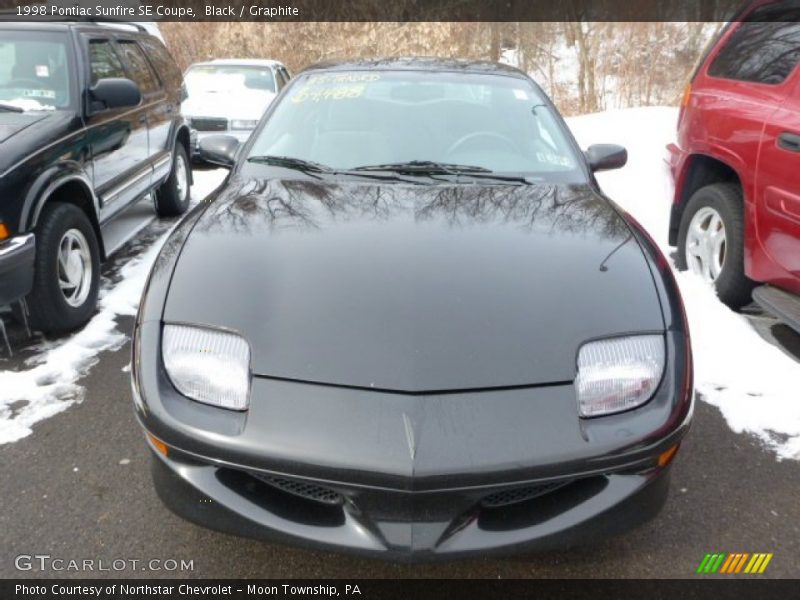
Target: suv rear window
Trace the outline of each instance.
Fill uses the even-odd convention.
[[[143,52],[135,42],[131,41],[120,41],[119,46],[123,54],[126,63],[130,71],[130,76],[139,86],[142,92],[146,94],[155,90],[159,87],[158,81]]]
[[[172,58],[164,45],[156,39],[150,39],[148,38],[139,40],[141,45],[147,54],[161,79],[171,87],[181,87],[183,80],[183,75],[179,68]]]
[[[773,85],[781,84],[789,75],[800,60],[800,9],[795,1],[784,5],[769,5],[756,10],[737,28],[717,55],[709,67],[708,74],[714,77]]]

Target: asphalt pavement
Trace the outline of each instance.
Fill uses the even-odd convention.
[[[150,482],[150,455],[133,412],[127,368],[131,346],[128,342],[117,351],[100,354],[99,361],[79,383],[86,389],[83,402],[35,425],[33,435],[0,447],[0,577],[99,577],[366,578],[378,577],[489,578],[565,577],[691,577],[705,554],[711,552],[769,552],[775,554],[763,577],[800,577],[800,461],[779,461],[752,439],[732,432],[717,409],[698,400],[693,427],[674,462],[670,497],[659,517],[639,529],[595,545],[545,553],[498,559],[477,559],[431,564],[398,564],[267,544],[204,530],[180,519],[162,506]],[[758,331],[796,358],[800,357],[800,336],[766,316],[754,314],[749,317]],[[124,569],[107,571],[41,570],[35,561],[17,560],[20,555],[46,555],[65,562],[92,560],[94,567],[126,564]],[[113,279],[123,263],[162,231],[164,224],[152,224],[138,242],[105,268],[105,275]],[[0,369],[16,368],[33,353],[19,326],[10,331],[18,352],[15,359],[0,361]],[[191,571],[165,570],[171,561],[193,561]],[[153,559],[162,560],[162,571],[143,569],[142,565]],[[120,331],[130,332],[132,319],[124,316],[118,323]],[[14,563],[33,566],[32,570],[18,570]]]

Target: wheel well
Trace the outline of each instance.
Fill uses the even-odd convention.
[[[681,216],[688,201],[695,192],[701,188],[714,183],[735,183],[741,187],[741,181],[736,171],[721,161],[705,155],[693,155],[690,160],[680,193],[679,200],[673,207],[673,211],[670,222],[669,239],[670,245],[676,246]]]
[[[97,238],[100,250],[101,259],[105,260],[105,251],[103,241],[96,214],[91,193],[84,184],[76,180],[72,180],[64,183],[54,190],[49,195],[42,204],[42,209],[49,204],[53,202],[58,202],[71,204],[76,206],[82,210],[87,216],[91,222]],[[38,220],[39,213],[37,213],[36,218]]]

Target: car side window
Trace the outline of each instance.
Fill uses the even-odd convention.
[[[800,60],[800,25],[797,21],[800,17],[800,10],[796,9],[788,10],[769,5],[756,11],[734,31],[712,62],[707,73],[713,77],[773,85],[781,84],[794,69]]]
[[[288,83],[291,78],[288,72],[284,67],[280,67],[279,70],[284,80],[285,84]]]
[[[121,62],[109,40],[91,40],[89,43],[90,73],[91,84],[94,85],[99,79],[108,78],[124,78],[127,76]]]
[[[143,52],[134,41],[119,41],[119,46],[130,75],[130,78],[138,84],[142,93],[145,94],[155,91],[159,88],[159,83]]]

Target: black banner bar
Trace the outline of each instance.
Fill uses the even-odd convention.
[[[269,598],[344,598],[364,600],[383,599],[473,598],[510,600],[520,598],[564,600],[575,598],[590,598],[594,600],[613,600],[632,598],[647,598],[647,600],[709,598],[716,600],[755,600],[771,598],[790,600],[800,598],[800,588],[797,581],[743,578],[712,579],[704,577],[692,580],[383,580],[92,580],[3,580],[0,584],[0,599],[5,600],[84,600],[89,598],[103,600],[136,600],[148,598],[194,600],[225,598],[235,600],[263,600]]]
[[[415,22],[446,21],[487,22],[602,21],[727,21],[735,19],[747,2],[742,0],[0,0],[0,19],[50,20],[54,19],[199,22],[204,21],[250,21]]]

